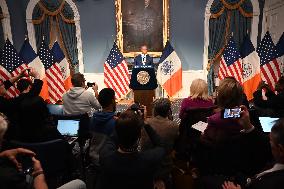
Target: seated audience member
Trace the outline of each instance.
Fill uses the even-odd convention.
[[[22,166],[21,162],[17,159],[20,155],[29,156],[32,160],[33,166],[33,170],[31,174],[33,178],[33,182],[32,184],[34,189],[48,189],[45,179],[45,175],[40,162],[35,157],[35,153],[29,150],[21,148],[6,150],[1,152],[1,147],[3,136],[7,129],[8,125],[4,117],[0,115],[0,167],[1,165],[0,174],[0,186],[4,189],[8,188],[19,189],[28,189],[33,187],[26,180],[26,175],[22,171]],[[85,183],[80,180],[74,180],[60,187],[59,189],[86,189]]]
[[[38,96],[39,97],[34,97],[30,98],[28,97],[21,101],[19,105],[19,123],[17,126],[17,131],[13,140],[22,142],[27,143],[34,143],[45,142],[57,139],[64,139],[64,138],[57,129],[55,123],[50,120],[50,116],[49,111],[46,104],[42,98]],[[63,145],[62,150],[65,152],[66,162],[68,169],[66,169],[64,177],[71,178],[78,165],[72,153],[72,149],[66,140]]]
[[[246,179],[246,183],[240,183],[241,185],[242,186],[233,184],[235,183],[229,182],[225,182],[223,185],[223,189],[242,189],[240,188],[247,189],[282,189],[284,185],[284,130],[284,119],[282,118],[277,121],[271,129],[270,138],[271,149],[275,162],[274,166],[270,169],[264,171],[257,174],[252,178]]]
[[[239,134],[242,128],[241,126],[236,119],[226,119],[222,118],[221,111],[217,112],[208,118],[208,125],[206,129],[202,138],[204,141],[208,141],[210,143],[218,143],[218,142],[234,136]],[[239,82],[233,78],[226,78],[221,81],[219,86],[217,90],[217,104],[219,108],[223,110],[226,109],[234,108],[238,107],[242,105],[243,97],[243,89]]]
[[[166,154],[166,150],[162,146],[160,138],[153,129],[149,125],[145,125],[140,115],[138,115],[136,111],[128,110],[121,114],[116,123],[115,129],[117,136],[117,145],[109,139],[101,151],[100,158],[100,162],[102,173],[99,178],[97,185],[97,188],[104,189],[109,189],[116,188],[120,189],[124,188],[147,189],[153,188],[154,173],[155,173],[160,162]],[[141,152],[139,152],[138,148],[141,135],[141,130],[143,126],[153,144],[154,148]]]
[[[83,114],[85,113],[89,113],[89,115],[92,113],[93,109],[99,109],[100,107],[99,102],[98,102],[96,97],[98,96],[98,87],[95,83],[92,88],[95,93],[95,96],[89,91],[86,90],[85,80],[84,75],[80,73],[77,73],[72,76],[71,80],[73,87],[67,92],[63,95],[63,110],[64,114],[75,115]]]
[[[218,93],[217,98],[218,105],[221,109],[238,107],[242,109],[241,118],[229,119],[222,118],[221,112],[218,112],[208,118],[208,125],[201,138],[201,143],[204,147],[197,150],[197,153],[205,153],[196,158],[204,174],[213,174],[234,175],[240,172],[244,174],[253,174],[261,169],[266,164],[270,157],[268,141],[264,139],[260,142],[256,143],[252,134],[260,131],[257,129],[251,134],[246,134],[246,125],[243,124],[245,118],[247,122],[247,117],[250,118],[247,108],[242,103],[243,90],[240,84],[234,78],[226,78],[220,82],[217,93]],[[244,160],[243,157],[250,157]],[[250,120],[249,123],[251,126]]]
[[[254,92],[254,103],[257,107],[265,109],[270,108],[268,109],[279,110],[284,109],[284,76],[282,76],[278,81],[275,86],[275,90],[277,93],[277,95],[270,89],[268,85],[263,82],[260,83],[256,92]],[[262,90],[264,89],[266,90],[266,94],[267,100],[264,100],[262,97]]]
[[[160,136],[167,147],[172,150],[173,148],[174,142],[178,134],[178,125],[172,120],[172,116],[171,103],[169,99],[165,98],[161,98],[154,101],[154,105],[153,109],[154,117],[146,119],[146,123],[150,125],[157,133]],[[142,145],[142,149],[148,149],[153,146],[152,145],[150,140],[146,133],[145,134],[147,135],[143,135],[145,133],[142,133],[142,138],[141,141]]]
[[[51,140],[56,139],[63,138],[57,129],[54,125],[54,124],[49,121],[49,111],[46,104],[42,98],[38,96],[39,97],[28,98],[24,98],[18,106],[19,112],[19,123],[17,126],[17,131],[18,137],[14,139],[17,140],[24,142],[42,142]]]
[[[113,133],[115,125],[115,118],[114,120],[116,108],[115,96],[115,92],[113,89],[109,88],[104,88],[99,92],[98,99],[99,102],[102,107],[102,111],[98,111],[94,113],[92,119],[92,123],[90,127],[92,134],[92,138],[90,142],[90,156],[93,162],[96,166],[99,166],[99,153],[104,144],[108,137],[110,137]]]
[[[154,105],[153,109],[154,117],[146,119],[146,123],[148,124],[154,129],[161,138],[167,148],[170,152],[173,151],[174,143],[178,135],[178,126],[172,119],[171,103],[169,99],[165,98],[161,98],[154,101]],[[173,164],[170,153],[169,155],[165,157],[161,163],[161,167],[158,168],[158,170],[156,174],[156,180],[162,179],[168,186],[170,183],[170,174],[172,170]],[[153,148],[153,146],[145,130],[142,130],[141,147],[143,152],[144,151]]]
[[[200,79],[195,79],[192,83],[190,87],[190,96],[182,101],[180,110],[179,117],[182,119],[185,115],[186,110],[190,109],[191,108],[204,108],[211,107],[214,105],[212,99],[209,98],[208,93],[208,86],[206,82],[204,80]]]

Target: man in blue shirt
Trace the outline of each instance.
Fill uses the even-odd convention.
[[[99,111],[98,111],[93,114],[91,127],[92,137],[90,144],[90,153],[89,153],[91,160],[94,165],[99,166],[99,153],[105,142],[107,138],[109,138],[113,133],[115,125],[115,118],[114,120],[116,108],[115,96],[115,92],[113,89],[109,88],[105,88],[100,91],[98,96],[98,100],[103,110]]]

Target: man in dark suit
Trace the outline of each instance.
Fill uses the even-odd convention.
[[[243,186],[237,185],[231,182],[225,182],[223,185],[223,189],[278,189],[282,189],[284,185],[284,130],[284,120],[282,117],[281,119],[277,121],[271,129],[270,138],[271,149],[275,162],[274,166],[272,168],[255,175],[255,177],[251,179],[247,179],[247,183]]]
[[[141,54],[139,54],[139,55],[135,57],[134,62],[134,66],[138,66],[147,65],[153,66],[153,58],[149,55],[147,54],[148,50],[147,46],[146,45],[142,45],[144,46],[141,46]]]

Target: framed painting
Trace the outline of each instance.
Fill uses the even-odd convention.
[[[116,14],[116,22],[117,34],[116,38],[118,46],[125,57],[133,57],[140,53],[140,48],[143,44],[148,46],[148,53],[154,57],[159,57],[161,54],[164,46],[169,38],[169,0],[115,0]]]

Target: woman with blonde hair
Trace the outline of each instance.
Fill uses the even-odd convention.
[[[190,96],[182,101],[181,106],[179,117],[182,119],[184,117],[186,110],[193,108],[206,108],[214,106],[212,99],[209,97],[208,92],[208,86],[205,80],[201,79],[194,79],[190,87]]]

